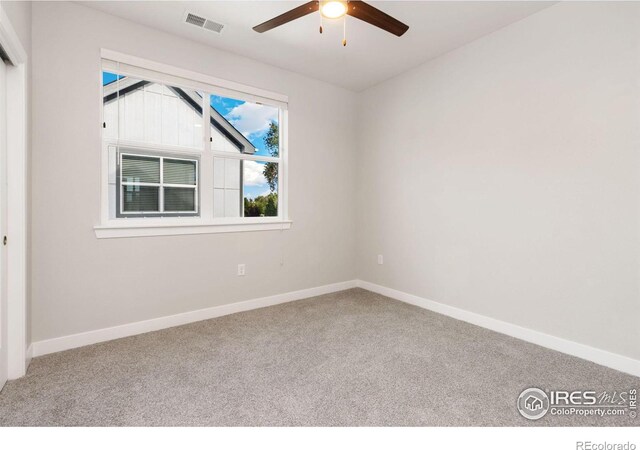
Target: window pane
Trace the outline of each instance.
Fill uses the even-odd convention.
[[[159,188],[150,186],[127,185],[123,185],[123,212],[155,212],[159,211]]]
[[[196,185],[196,162],[184,160],[166,159],[165,157],[163,167],[163,182],[166,184],[179,184]]]
[[[144,92],[145,81],[129,77],[119,77],[116,81],[109,85],[108,92],[105,87],[105,111],[111,111],[108,116],[113,116],[117,118],[117,124],[106,122],[107,131],[110,128],[117,128],[115,136],[120,139],[130,141],[145,141],[145,125],[147,121],[145,114],[146,110]]]
[[[149,89],[155,91],[155,95],[162,94],[162,144],[171,145],[201,148],[203,144],[202,115],[203,95],[196,91],[184,88],[169,86],[150,85]]]
[[[211,150],[269,156],[279,156],[279,108],[220,96],[210,95],[211,115]]]
[[[243,161],[244,213],[244,217],[278,216],[278,164],[270,162],[260,162],[247,160]]]
[[[214,217],[241,217],[241,170],[243,162],[237,159],[225,158],[216,158],[214,160]]]
[[[109,72],[103,71],[103,116],[104,124],[103,134],[106,139],[116,139],[118,136],[118,106],[117,95],[118,91],[117,87],[118,83],[122,76]]]
[[[195,212],[195,189],[189,188],[184,188],[164,187],[164,211],[191,212]]]
[[[121,177],[123,182],[150,183],[160,183],[160,162],[159,158],[134,155],[122,155]]]
[[[194,148],[202,148],[203,144],[202,116],[203,94],[197,91],[115,74],[103,71],[103,97],[105,128],[105,137],[124,140]]]

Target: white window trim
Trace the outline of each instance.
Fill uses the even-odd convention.
[[[288,96],[247,85],[219,78],[174,66],[106,49],[101,49],[101,59],[120,63],[120,70],[123,74],[147,79],[164,83],[172,83],[196,90],[208,90],[212,89],[217,93],[224,96],[229,96],[242,100],[262,103],[281,108],[286,110],[288,106]],[[155,79],[153,72],[163,74],[163,80]],[[170,76],[174,80],[167,80]]]
[[[161,224],[153,219],[127,219],[126,223],[111,221],[104,225],[94,227],[95,234],[99,239],[108,238],[141,237],[156,236],[184,235],[258,231],[287,230],[291,228],[292,221],[286,220],[263,220],[256,222],[249,219],[264,219],[262,218],[247,218],[242,222],[236,221],[225,221],[221,219],[209,222],[199,221],[188,222],[184,220],[175,223],[173,218],[163,218]],[[145,220],[145,223],[136,223],[137,220]]]
[[[190,148],[162,148],[180,154],[200,154],[199,166],[204,170],[209,161],[213,161],[213,157],[235,158],[279,163],[280,167],[278,179],[278,217],[235,218],[211,218],[212,208],[213,186],[208,185],[205,177],[200,177],[200,217],[178,217],[138,218],[134,217],[110,218],[109,203],[109,157],[108,147],[116,143],[102,139],[101,216],[101,223],[93,227],[97,238],[117,238],[240,232],[282,230],[290,229],[292,224],[288,214],[288,96],[164,64],[105,49],[101,49],[101,58],[115,61],[130,66],[128,70],[136,70],[131,76],[140,76],[146,70],[165,74],[169,77],[179,78],[178,85],[202,90],[220,95],[226,95],[246,101],[258,102],[279,108],[280,146],[280,157],[245,155],[241,158],[236,154],[212,151],[209,147],[209,132],[205,133],[202,150]],[[129,148],[141,147],[141,143],[118,141],[119,146]],[[98,104],[102,105],[103,97],[101,89]]]
[[[28,194],[27,183],[29,170],[27,157],[28,151],[28,114],[27,103],[28,95],[27,88],[28,82],[27,55],[4,9],[0,8],[0,44],[9,58],[10,63],[7,67],[7,110],[13,112],[7,116],[7,174],[6,178],[7,200],[7,210],[12,212],[7,216],[7,233],[9,241],[7,252],[7,327],[6,336],[8,372],[8,379],[17,379],[25,374],[31,358],[27,344],[29,340],[27,334],[27,280]]]

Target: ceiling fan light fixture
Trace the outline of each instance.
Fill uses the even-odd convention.
[[[322,30],[322,19],[337,19],[348,15],[388,32],[397,36],[402,36],[410,27],[364,1],[311,0],[260,24],[253,27],[256,32],[261,33],[271,30],[295,20],[313,13],[320,12],[320,30]]]
[[[343,1],[326,1],[321,3],[320,11],[323,17],[330,19],[336,19],[341,17],[345,15],[347,11],[347,2]]]

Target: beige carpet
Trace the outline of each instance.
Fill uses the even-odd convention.
[[[617,390],[640,388],[640,379],[622,373],[386,298],[360,289],[352,290],[247,312],[36,358],[24,379],[9,382],[0,394],[0,425],[175,425],[236,426],[243,425],[314,426],[413,425],[417,426],[522,425],[640,425],[640,420],[627,417],[604,417],[548,416],[534,422],[522,418],[516,410],[516,400],[523,388]]]

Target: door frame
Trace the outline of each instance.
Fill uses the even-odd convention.
[[[7,110],[12,112],[7,117],[7,208],[8,214],[7,235],[8,239],[7,250],[7,336],[8,379],[14,379],[25,375],[31,356],[28,346],[27,307],[27,233],[28,229],[27,208],[29,122],[28,117],[28,73],[27,68],[28,56],[4,10],[0,9],[0,43],[9,59],[6,70],[7,80]]]

